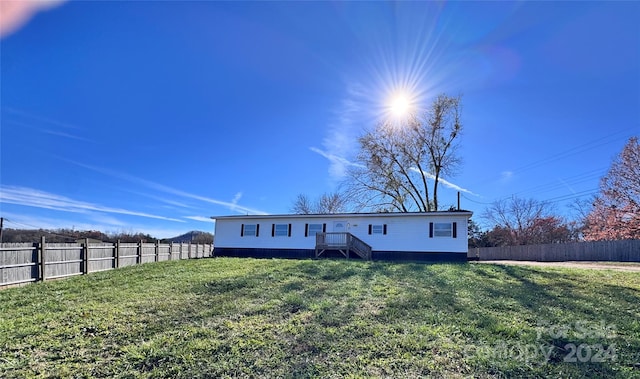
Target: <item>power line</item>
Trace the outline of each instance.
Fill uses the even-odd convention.
[[[564,178],[556,178],[555,182],[550,182],[536,186],[514,193],[514,195],[530,192],[542,193],[549,192],[562,188],[569,187],[571,190],[571,185],[579,184],[590,181],[595,178],[602,178],[606,173],[606,168],[587,171],[583,173]]]
[[[514,174],[525,172],[569,157],[581,153],[595,149],[621,140],[625,140],[635,135],[635,128],[627,128],[606,135],[577,146],[568,149],[549,156],[526,164],[510,171]],[[480,184],[485,184],[491,181],[498,180],[498,178],[493,178]]]
[[[577,146],[542,159],[529,163],[514,170],[514,172],[521,172],[529,170],[573,155],[591,150],[617,141],[623,139],[628,139],[629,137],[628,131],[633,129],[625,129]]]
[[[67,238],[74,239],[74,240],[78,238],[77,236],[68,235],[54,232],[50,230],[41,228],[36,226],[18,222],[14,221],[4,218],[4,221],[6,221],[13,224],[24,227],[31,228],[34,230],[37,230],[47,234],[50,235]]]
[[[597,189],[590,189],[581,191],[555,197],[548,199],[542,201],[546,203],[556,203],[568,200],[575,199],[583,197],[597,194],[599,190]],[[517,195],[514,193],[498,198],[491,202],[481,202],[473,199],[461,193],[461,197],[473,203],[481,205],[492,205],[500,201],[508,199]]]
[[[482,205],[490,205],[494,203],[492,202],[482,202],[475,200],[472,199],[466,196],[465,194],[461,193],[461,196],[465,199],[474,203]]]
[[[6,218],[4,218],[5,221],[9,223],[14,224],[18,226],[24,226],[29,227],[31,226],[27,226],[27,225],[15,222],[13,222],[13,221]]]
[[[498,198],[492,202],[481,202],[470,198],[463,194],[462,197],[471,202],[482,205],[490,205],[497,201],[503,200],[520,194],[532,192],[539,193],[551,192],[567,186],[573,193],[551,198],[545,201],[554,203],[596,194],[597,190],[592,189],[576,192],[571,189],[571,185],[583,183],[599,177],[603,177],[606,173],[606,168],[598,168],[564,178],[557,178],[557,181],[538,185]],[[629,132],[633,129],[624,129],[602,138],[596,139],[550,156],[524,165],[513,171],[515,173],[521,173],[568,157],[573,155],[591,150],[620,140],[629,138]]]
[[[546,202],[551,203],[555,203],[573,199],[597,194],[599,190],[597,189],[588,189],[590,190],[586,190],[567,195],[561,196],[560,196],[546,200]]]
[[[43,229],[32,225],[22,223],[10,220],[6,218],[4,218],[4,220],[10,223],[20,226],[36,229]]]

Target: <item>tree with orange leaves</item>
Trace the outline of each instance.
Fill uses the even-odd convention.
[[[621,153],[613,162],[606,176],[602,178],[600,185],[600,192],[594,201],[592,210],[586,217],[585,228],[583,233],[585,240],[607,240],[640,239],[640,147],[637,137],[631,137]]]

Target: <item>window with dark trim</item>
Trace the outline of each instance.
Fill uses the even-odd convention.
[[[429,238],[438,237],[446,237],[457,238],[457,222],[439,223],[435,223],[431,222],[429,225]]]
[[[272,237],[290,237],[291,235],[291,224],[272,224]]]
[[[322,224],[318,223],[316,224],[305,224],[305,237],[312,236],[312,237],[316,235],[318,233],[323,233],[326,229],[326,224]]]
[[[242,224],[241,227],[241,234],[240,232],[241,237],[257,237],[259,234],[259,224]]]
[[[387,233],[387,224],[369,224],[368,229],[368,234],[381,234],[386,235]]]

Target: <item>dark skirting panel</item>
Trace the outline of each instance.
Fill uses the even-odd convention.
[[[220,248],[216,247],[214,250],[214,257],[240,257],[263,258],[274,258],[297,259],[306,259],[315,257],[315,251],[312,249],[276,249],[244,248]]]
[[[435,262],[467,262],[467,254],[465,253],[428,252],[410,252],[376,251],[372,251],[372,260],[389,261],[402,261]]]
[[[241,248],[227,248],[215,247],[214,252],[214,257],[240,257],[263,258],[307,259],[315,257],[315,250],[311,249],[275,249]],[[408,252],[372,251],[372,260],[389,261],[408,261],[431,262],[467,262],[467,253]],[[321,255],[321,259],[328,258],[345,258],[339,252],[327,251]],[[359,259],[355,253],[351,253],[350,258],[355,259]]]

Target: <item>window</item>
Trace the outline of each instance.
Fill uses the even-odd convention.
[[[387,233],[387,225],[385,224],[369,224],[369,229],[368,234],[381,234],[386,235]]]
[[[450,237],[457,238],[457,222],[451,223],[429,223],[429,238],[438,237]]]
[[[323,233],[326,229],[326,224],[306,224],[305,236],[314,236],[318,233]]]
[[[241,229],[241,235],[242,237],[247,236],[253,236],[257,237],[259,234],[259,224],[242,224]]]
[[[291,224],[272,224],[272,236],[279,237],[284,237],[291,236]]]
[[[450,223],[434,223],[434,237],[451,237],[452,233],[452,224]]]

